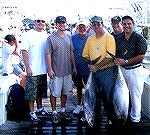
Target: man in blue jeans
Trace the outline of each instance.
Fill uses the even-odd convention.
[[[99,88],[99,90],[97,94],[98,95],[96,100],[99,101],[102,99],[103,103],[108,119],[112,120],[113,118],[112,114],[113,112],[112,107],[113,109],[112,100],[112,95],[114,84],[115,76],[113,64],[113,60],[112,59],[106,51],[107,51],[115,55],[116,47],[115,41],[114,37],[110,34],[105,32],[102,18],[98,16],[95,16],[90,19],[90,20],[92,27],[92,28],[95,32],[95,34],[88,38],[88,39],[84,47],[82,56],[89,59],[89,60],[93,60],[101,56],[100,60],[94,65],[89,65],[89,70],[94,74],[98,88]],[[99,113],[97,111],[97,109],[95,113]],[[98,118],[99,117],[95,118],[98,119]]]

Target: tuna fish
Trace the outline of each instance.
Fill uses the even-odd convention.
[[[120,65],[119,67],[118,65],[118,72],[115,84],[114,93],[113,101],[114,107],[115,112],[118,119],[123,118],[123,119],[127,119],[128,115],[129,101],[129,91],[123,75],[121,69]]]
[[[94,114],[96,102],[96,93],[97,87],[96,82],[94,78],[93,73],[91,72],[88,79],[87,83],[85,87],[85,91],[83,101],[84,110],[85,118],[88,124],[92,127],[93,127],[94,122],[94,118],[95,112]]]

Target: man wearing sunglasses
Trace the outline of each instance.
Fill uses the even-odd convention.
[[[45,30],[44,32],[45,22],[43,19],[39,18],[38,18],[36,19],[35,20],[35,24],[34,28],[23,34],[22,42],[22,53],[26,69],[26,74],[27,74],[26,78],[25,95],[26,100],[29,102],[30,112],[29,116],[30,114],[31,121],[35,122],[39,122],[40,120],[37,116],[37,114],[43,115],[47,115],[48,113],[42,106],[42,99],[43,97],[47,97],[47,79],[46,60],[45,56],[46,46],[46,40],[48,35],[47,34]],[[37,113],[34,112],[34,104],[35,100],[37,104]]]
[[[55,22],[57,30],[57,31],[52,33],[47,39],[46,54],[48,70],[48,74],[50,78],[51,83],[50,92],[50,100],[52,108],[52,122],[54,123],[58,123],[61,117],[62,119],[68,120],[71,118],[66,115],[66,110],[65,108],[67,97],[73,89],[72,82],[72,73],[75,73],[76,75],[76,69],[74,60],[73,49],[72,41],[70,35],[66,34],[66,18],[63,16],[57,16]],[[61,108],[60,112],[61,116],[57,113],[56,106],[56,99],[57,97],[61,97]]]
[[[99,101],[102,99],[107,116],[109,120],[112,120],[113,105],[112,104],[112,89],[114,85],[114,76],[115,78],[114,72],[113,61],[112,59],[106,51],[108,51],[115,55],[115,53],[116,47],[114,37],[109,33],[107,33],[105,32],[102,18],[98,16],[95,16],[90,19],[92,29],[94,30],[95,34],[88,38],[84,47],[82,56],[89,59],[89,60],[93,60],[101,56],[100,60],[94,65],[89,65],[89,70],[94,74],[96,81],[97,85],[99,89],[98,93],[95,94],[98,95],[96,100]],[[100,123],[98,120],[98,116],[96,122]],[[97,112],[94,113],[98,114]],[[101,106],[97,107],[100,108],[100,107]]]

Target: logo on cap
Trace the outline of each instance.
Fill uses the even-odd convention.
[[[116,17],[111,18],[111,23],[117,23],[121,22],[121,18],[118,16],[114,16]]]

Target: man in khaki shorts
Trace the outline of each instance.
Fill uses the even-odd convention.
[[[75,73],[76,75],[76,69],[74,59],[73,51],[73,47],[72,43],[71,38],[68,34],[65,33],[66,27],[66,18],[63,16],[57,16],[55,21],[57,29],[57,31],[51,34],[47,39],[46,52],[47,64],[48,70],[48,74],[51,80],[50,93],[50,100],[52,108],[52,122],[54,123],[58,123],[60,119],[60,117],[57,112],[56,109],[56,99],[57,97],[61,97],[61,108],[60,113],[62,117],[68,120],[68,118],[65,112],[66,112],[65,105],[66,105],[67,95],[71,92],[73,88],[72,83],[72,73]]]

